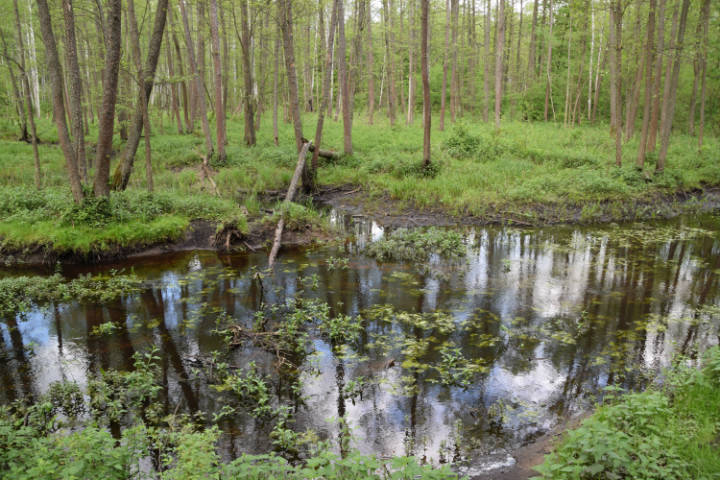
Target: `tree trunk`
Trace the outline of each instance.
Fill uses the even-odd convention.
[[[173,26],[173,16],[172,9],[168,7],[167,12],[173,44],[177,60],[179,74],[182,79],[180,82],[180,86],[183,108],[183,114],[187,133],[192,133],[194,130],[193,118],[190,112],[191,108],[189,95],[187,86],[184,79],[185,75],[183,65],[183,59],[181,52],[180,45]]]
[[[451,65],[450,98],[450,108],[451,120],[454,124],[456,120],[459,100],[458,77],[458,28],[459,6],[459,0],[451,0],[451,37],[452,45],[451,50],[452,54]]]
[[[643,111],[643,121],[640,141],[638,147],[638,153],[636,163],[638,169],[643,169],[645,160],[647,140],[650,121],[650,111],[652,99],[653,73],[654,57],[655,53],[654,48],[655,13],[656,7],[656,0],[650,0],[649,5],[647,35],[645,57],[645,91]]]
[[[177,81],[175,75],[175,71],[172,54],[170,34],[168,31],[167,36],[168,36],[167,43],[168,47],[165,49],[166,55],[166,60],[168,67],[168,72],[170,77],[171,103],[172,115],[176,120],[178,134],[184,134],[184,129],[180,113],[178,94]]]
[[[288,80],[290,113],[292,117],[296,142],[297,151],[300,152],[303,146],[303,138],[299,104],[297,76],[295,63],[293,29],[292,6],[292,0],[278,0],[278,15],[283,38],[285,57],[286,71]]]
[[[620,76],[622,71],[621,67],[622,47],[622,17],[623,13],[622,4],[622,0],[616,0],[611,6],[610,14],[611,18],[610,39],[611,59],[610,71],[611,107],[614,107],[611,112],[611,131],[615,137],[615,164],[619,167],[622,163],[622,118],[621,87]]]
[[[325,55],[324,73],[323,78],[321,104],[318,111],[318,116],[315,134],[314,149],[310,169],[306,168],[303,175],[303,183],[305,191],[312,191],[316,189],[316,182],[318,159],[321,146],[325,113],[326,113],[329,100],[332,71],[332,61],[334,49],[334,41],[335,33],[338,22],[338,16],[339,4],[344,0],[334,0],[333,3],[328,31],[327,48]]]
[[[65,55],[66,59],[70,102],[69,107],[74,150],[79,173],[82,179],[87,182],[87,169],[82,108],[82,86],[77,51],[76,33],[72,0],[63,0],[62,6],[65,24]]]
[[[497,46],[496,50],[495,69],[495,128],[499,130],[500,126],[501,112],[503,89],[503,72],[505,25],[505,0],[499,0],[499,7],[497,20],[498,24],[496,42]]]
[[[279,145],[278,113],[279,66],[280,48],[280,34],[279,29],[276,29],[276,36],[274,44],[274,61],[273,84],[273,135],[275,146]]]
[[[385,28],[386,60],[386,75],[388,86],[388,90],[387,94],[388,98],[388,115],[391,126],[394,125],[395,119],[395,107],[396,95],[394,77],[394,64],[393,57],[394,57],[392,29],[392,21],[391,17],[392,13],[389,9],[388,0],[383,0],[383,5]]]
[[[671,86],[669,91],[663,100],[663,111],[661,129],[661,149],[658,156],[658,160],[656,168],[656,172],[662,172],[665,168],[670,136],[672,128],[678,83],[680,65],[682,57],[682,51],[689,7],[689,0],[683,0],[680,17],[674,56],[673,67],[671,77],[665,81],[670,81]]]
[[[150,124],[148,112],[148,105],[144,102],[142,93],[145,85],[145,73],[142,66],[142,60],[139,35],[134,7],[134,0],[127,0],[128,14],[128,27],[133,59],[138,74],[138,101],[141,111],[145,133],[144,137],[145,149],[146,171],[147,189],[151,192],[154,190],[151,159],[150,130]]]
[[[346,56],[345,19],[343,4],[344,0],[341,0],[338,7],[338,48],[339,72],[339,84],[342,102],[343,131],[344,147],[344,152],[347,156],[352,154],[352,133],[351,128],[350,105],[349,107],[350,98],[348,74]]]
[[[38,147],[37,131],[34,116],[31,86],[25,59],[25,47],[23,39],[18,3],[18,0],[14,0],[13,4],[16,23],[16,40],[19,52],[19,59],[26,109],[31,130],[31,139],[33,151],[34,165],[34,175],[35,185],[37,189],[41,189],[41,179],[42,175]]]
[[[709,10],[709,0],[703,0],[696,30],[696,34],[695,55],[693,63],[693,67],[694,75],[692,92],[689,110],[689,125],[688,132],[690,136],[695,136],[695,125],[697,105],[697,96],[699,84],[703,73],[703,60],[705,35],[704,30],[704,25],[708,22]]]
[[[160,54],[168,10],[168,0],[159,0],[157,6],[152,33],[148,49],[145,65],[143,69],[143,83],[138,93],[137,103],[130,130],[130,135],[121,156],[121,161],[113,172],[112,187],[117,190],[123,190],[127,187],[132,170],[135,157],[145,122],[144,111],[148,110],[148,104],[154,84],[154,78]],[[148,116],[148,128],[149,126],[149,114]],[[145,135],[149,137],[147,130]]]
[[[118,88],[118,76],[120,63],[122,39],[121,34],[121,0],[110,0],[107,18],[107,49],[105,57],[105,65],[103,73],[104,82],[104,90],[101,110],[99,116],[99,129],[97,147],[95,160],[96,170],[94,185],[94,192],[96,197],[109,196],[110,187],[109,183],[110,161]]]
[[[373,120],[375,105],[375,85],[374,62],[374,56],[372,32],[372,24],[373,22],[371,6],[372,4],[370,0],[361,0],[366,2],[366,8],[368,12],[367,19],[367,39],[368,51],[367,60],[368,82],[368,122],[371,126],[373,124]]]
[[[703,38],[701,48],[702,48],[701,61],[701,78],[700,101],[700,114],[698,130],[698,149],[702,148],[703,144],[705,117],[706,95],[707,58],[708,42],[709,11],[710,7],[710,0],[704,0],[701,12],[701,16],[704,20],[703,25]]]
[[[443,76],[441,90],[441,105],[439,125],[439,131],[444,131],[446,105],[447,89],[448,65],[448,58],[450,35],[451,13],[451,7],[450,0],[446,0],[445,4],[446,10],[445,35],[445,47],[443,51]]]
[[[412,124],[414,119],[415,93],[414,74],[415,64],[414,66],[415,44],[415,0],[409,0],[409,11],[408,28],[409,32],[408,51],[408,85],[407,108],[406,125],[408,126]]]
[[[483,121],[487,123],[489,119],[490,91],[490,67],[491,63],[490,48],[490,0],[486,0],[486,5],[484,23],[484,45],[485,55],[483,80],[484,96],[483,117]]]
[[[195,48],[192,40],[186,5],[185,4],[186,0],[179,0],[178,3],[180,7],[185,37],[190,69],[194,79],[195,88],[196,92],[195,97],[198,113],[201,118],[203,131],[205,137],[206,149],[206,155],[209,161],[214,153],[214,147],[207,114],[207,109],[205,97],[204,77],[203,73],[199,69],[195,54]],[[204,57],[204,51],[200,51],[200,55]]]
[[[241,33],[238,33],[237,26],[237,21],[235,21],[235,28],[237,37],[241,44],[242,54],[243,71],[244,87],[243,91],[244,117],[244,140],[247,146],[252,146],[256,144],[256,134],[254,121],[255,107],[253,95],[253,91],[254,83],[251,57],[252,57],[252,40],[250,20],[248,9],[247,0],[240,0],[240,13]]]
[[[547,52],[545,60],[546,62],[546,82],[544,110],[544,122],[548,121],[549,108],[552,101],[552,81],[551,72],[552,50],[552,44],[553,22],[554,17],[553,8],[553,0],[549,0],[549,33],[547,39]],[[554,107],[553,109],[553,119],[554,117]]]
[[[654,152],[656,147],[656,139],[660,115],[660,106],[662,78],[663,73],[662,70],[665,53],[664,38],[665,12],[666,0],[660,0],[658,5],[657,22],[658,39],[655,57],[655,70],[653,82],[653,98],[651,108],[651,114],[647,144],[646,148],[648,152]]]
[[[428,30],[429,0],[421,0],[421,55],[423,94],[423,128],[424,132],[423,149],[423,163],[426,169],[429,167],[431,160],[431,148],[430,144],[431,126],[431,114],[430,91],[429,75],[428,56],[429,28]]]
[[[225,121],[225,108],[223,100],[223,82],[222,77],[223,73],[220,55],[220,38],[218,25],[219,21],[217,0],[210,0],[210,24],[213,68],[214,72],[215,106],[216,128],[218,156],[218,162],[223,165],[226,161],[226,156],[225,145],[227,141]]]
[[[52,92],[53,108],[53,114],[58,132],[59,142],[66,160],[70,185],[75,203],[81,203],[83,199],[83,190],[76,162],[76,158],[68,130],[63,95],[64,86],[62,69],[59,59],[55,37],[53,33],[49,8],[46,0],[37,0],[39,21],[41,32],[46,49],[45,53]]]

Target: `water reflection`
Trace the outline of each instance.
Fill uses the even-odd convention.
[[[421,273],[408,264],[379,264],[361,255],[362,246],[383,234],[377,223],[347,216],[334,218],[356,237],[340,249],[283,253],[273,278],[258,282],[253,269],[265,267],[265,255],[221,255],[211,252],[194,252],[147,259],[103,268],[130,268],[153,284],[145,293],[106,305],[56,305],[4,320],[0,326],[0,401],[35,396],[54,381],[71,379],[85,384],[88,375],[111,369],[131,370],[133,353],[156,345],[160,350],[166,411],[206,412],[208,419],[223,406],[221,398],[192,373],[223,343],[214,332],[218,318],[227,316],[248,327],[262,304],[282,303],[295,295],[327,301],[332,315],[361,315],[372,306],[387,305],[393,312],[426,313],[440,311],[448,313],[457,328],[448,330],[441,325],[420,326],[374,319],[364,324],[358,347],[351,355],[337,355],[337,347],[320,338],[312,339],[316,354],[302,367],[302,403],[296,397],[296,431],[312,430],[325,439],[345,440],[344,423],[352,433],[352,446],[364,452],[385,455],[414,454],[434,462],[471,458],[479,462],[523,444],[555,425],[564,415],[585,408],[610,384],[630,389],[641,387],[678,352],[692,357],[718,340],[718,277],[720,273],[720,243],[716,218],[708,217],[696,224],[663,224],[653,228],[612,228],[594,231],[566,228],[527,230],[488,228],[465,231],[469,254],[464,264],[447,265],[439,259]],[[404,365],[399,341],[449,343],[466,357],[482,361],[487,368],[470,386],[452,386],[434,381],[432,375]],[[240,414],[222,418],[224,456],[231,458],[243,452],[260,453],[271,448],[267,425]],[[254,360],[265,374],[274,374],[274,357],[250,346],[234,351],[232,365],[239,368]],[[349,268],[339,268],[326,261],[331,256],[348,256]],[[112,335],[98,335],[96,330],[109,320],[118,327]],[[359,396],[346,393],[349,383],[365,382]],[[284,401],[291,400],[287,388],[279,384],[275,394]],[[441,361],[436,351],[420,358],[429,365]],[[390,339],[387,348],[378,347],[380,339]]]

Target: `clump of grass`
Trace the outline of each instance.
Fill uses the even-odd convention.
[[[385,237],[369,244],[366,248],[365,253],[381,262],[390,261],[427,261],[432,254],[436,254],[446,258],[457,258],[466,255],[466,250],[462,235],[455,231],[430,228],[426,230],[414,229],[398,229]]]
[[[720,449],[717,427],[720,423],[720,348],[714,347],[706,352],[703,366],[700,370],[679,366],[668,373],[668,381],[664,388],[623,396],[601,407],[577,429],[568,432],[562,444],[545,459],[545,463],[537,469],[544,478],[557,480],[578,479],[639,478],[665,480],[692,478],[712,478],[720,472]]]

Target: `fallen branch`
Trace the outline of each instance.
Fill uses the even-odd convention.
[[[304,167],[307,154],[312,144],[311,140],[303,144],[303,146],[299,154],[297,164],[289,187],[284,201],[282,205],[287,205],[292,202]],[[276,257],[280,247],[282,234],[284,227],[284,217],[282,214],[275,230],[273,245],[268,258],[268,268],[272,268]]]
[[[340,156],[337,152],[326,150],[319,149],[318,154],[319,157],[324,158],[330,160],[337,160],[341,157]],[[311,145],[309,149],[310,152],[314,153],[315,151],[315,146]]]
[[[207,155],[197,152],[202,160],[200,167],[201,173],[201,180],[204,185],[204,179],[207,178],[212,188],[215,195],[218,196],[219,194],[216,184],[212,178],[212,173],[209,164]]]

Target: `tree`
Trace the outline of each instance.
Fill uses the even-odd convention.
[[[431,157],[430,139],[431,131],[431,114],[430,91],[429,75],[428,56],[428,47],[429,37],[428,20],[429,0],[421,0],[421,54],[423,93],[423,127],[424,131],[423,150],[423,163],[425,168],[430,167]]]
[[[63,95],[64,89],[63,73],[59,58],[47,0],[37,0],[41,33],[46,51],[46,58],[52,93],[53,115],[57,130],[59,140],[66,162],[71,191],[75,202],[82,203],[84,195],[76,161],[76,157],[67,126]]]
[[[153,27],[144,68],[142,68],[142,83],[138,91],[138,95],[129,135],[121,156],[121,160],[113,173],[112,184],[113,189],[124,190],[128,185],[141,135],[145,124],[145,114],[148,110],[148,103],[153,90],[155,74],[160,55],[168,11],[168,0],[158,0]],[[149,118],[148,116],[146,136],[149,136]],[[146,143],[146,169],[148,156]],[[179,52],[178,45],[175,52]],[[186,121],[188,113],[186,108]]]
[[[495,80],[495,127],[499,129],[500,125],[501,112],[503,88],[503,69],[504,49],[505,23],[504,0],[499,0],[498,16],[497,20],[498,24],[497,30],[496,43]]]
[[[342,102],[343,131],[344,147],[344,152],[347,156],[352,154],[352,121],[350,107],[350,98],[352,94],[349,87],[348,70],[346,56],[345,20],[343,5],[345,1],[341,0],[338,6],[338,46],[339,76],[340,90]]]
[[[298,88],[294,49],[292,6],[292,0],[278,0],[278,17],[282,33],[289,93],[289,106],[294,128],[297,151],[300,152],[304,143],[302,131],[302,126],[299,107]]]
[[[656,172],[662,172],[665,168],[670,136],[674,115],[680,65],[682,58],[682,52],[684,44],[684,37],[686,26],[689,7],[689,0],[683,0],[680,17],[674,56],[673,63],[673,68],[671,76],[666,82],[670,81],[670,90],[666,89],[666,93],[663,99],[663,111],[661,127],[661,146],[656,167]]]
[[[226,162],[225,144],[227,143],[225,120],[225,108],[223,98],[223,92],[222,67],[220,55],[220,41],[218,23],[218,7],[217,0],[210,0],[210,29],[211,33],[212,55],[214,78],[215,100],[216,133],[217,137],[218,161],[221,164]]]
[[[66,62],[68,69],[69,105],[71,124],[71,129],[73,140],[73,147],[80,176],[87,182],[87,167],[86,162],[84,133],[82,109],[82,86],[77,51],[77,44],[75,34],[75,24],[72,0],[62,0],[62,7],[65,23],[65,50]]]
[[[638,152],[636,164],[638,169],[643,169],[646,155],[647,140],[650,122],[650,113],[652,98],[653,83],[654,45],[655,15],[656,5],[656,0],[650,0],[649,5],[646,46],[645,51],[645,90],[643,118],[643,122],[640,141],[638,147]]]
[[[121,35],[121,0],[110,0],[107,18],[107,49],[105,57],[105,65],[103,73],[103,94],[102,105],[99,115],[99,129],[95,160],[96,170],[94,189],[96,196],[109,196],[110,187],[109,182],[110,159],[118,89],[118,77],[120,62],[122,40]]]
[[[244,86],[243,94],[244,114],[244,140],[247,146],[252,146],[256,144],[256,137],[255,126],[253,120],[255,109],[253,94],[254,81],[253,76],[251,44],[251,21],[249,17],[248,10],[247,0],[240,0],[240,13],[241,33],[238,33],[236,19],[234,18],[236,35],[241,45],[242,51],[243,74]]]

